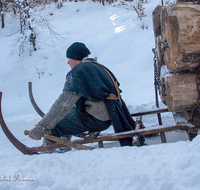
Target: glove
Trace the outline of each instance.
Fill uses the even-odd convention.
[[[38,125],[36,125],[36,127],[31,130],[30,129],[29,137],[35,140],[40,140],[42,136],[43,138],[44,134],[42,127]]]

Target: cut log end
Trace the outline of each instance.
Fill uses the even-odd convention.
[[[162,6],[160,19],[161,25],[161,31],[162,41],[167,40],[169,47],[165,52],[164,58],[168,69],[172,71],[183,71],[193,69],[199,67],[200,55],[200,34],[199,30],[200,22],[199,18],[200,14],[200,5],[188,4],[175,4],[167,6]],[[156,20],[153,20],[155,23],[156,26]]]

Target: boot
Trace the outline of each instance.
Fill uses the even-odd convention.
[[[58,149],[53,149],[45,151],[42,152],[44,153],[50,153],[48,154],[55,153],[63,153],[71,150],[71,147],[69,147],[65,146],[67,147],[56,148]],[[58,143],[44,138],[43,141],[42,146],[48,146],[53,145]],[[72,136],[71,135],[68,135],[60,137],[61,138],[65,140],[66,140],[70,141]]]
[[[43,138],[42,146],[48,146],[56,144],[56,142]],[[43,151],[43,153],[47,153],[51,154],[52,153],[56,153],[56,149],[53,149],[49,150]]]
[[[132,140],[132,144],[133,146],[137,146],[140,147],[141,145],[140,144],[139,137],[140,136],[136,135],[134,136],[133,136]]]
[[[143,136],[135,135],[134,137],[133,135],[132,144],[134,146],[139,146],[137,147],[141,146],[145,145],[144,141],[145,143],[145,138]],[[145,128],[142,122],[142,116],[138,116],[136,119],[136,121],[135,130],[144,129]]]
[[[142,129],[144,129],[145,128],[142,121],[142,116],[138,116],[136,119],[136,123],[135,130]]]
[[[59,148],[56,149],[57,153],[64,153],[70,151],[71,151],[72,148],[70,147],[66,147],[68,146]],[[68,135],[60,137],[61,138],[65,140],[66,140],[70,141],[72,137],[72,135]]]

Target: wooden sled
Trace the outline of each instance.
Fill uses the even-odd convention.
[[[157,114],[158,118],[158,125],[147,127],[143,129],[129,131],[125,132],[117,133],[101,133],[97,135],[91,135],[87,133],[83,133],[83,138],[71,141],[69,141],[50,135],[45,135],[44,138],[57,142],[57,144],[48,146],[32,147],[28,147],[19,141],[10,131],[4,121],[1,108],[2,92],[0,92],[0,124],[5,134],[14,146],[24,154],[30,154],[28,155],[37,154],[41,152],[53,149],[68,146],[80,150],[92,150],[95,148],[84,145],[86,144],[98,142],[99,148],[104,148],[103,141],[117,141],[121,139],[129,137],[133,137],[137,135],[144,135],[142,136],[160,133],[161,141],[162,143],[166,143],[165,132],[169,131],[178,130],[183,130],[187,132],[187,133],[195,131],[196,133],[196,127],[188,122],[184,119],[179,117],[175,117],[175,120],[173,124],[169,125],[162,124],[161,113],[168,112],[168,109],[159,109],[141,112],[136,113],[132,113],[131,116],[140,116],[152,114]],[[45,115],[37,105],[34,99],[32,91],[32,84],[33,83],[29,82],[29,94],[31,102],[33,106],[37,112],[41,117]],[[29,131],[25,130],[25,135],[28,135]]]
[[[103,141],[119,141],[119,139],[136,136],[140,135],[147,136],[160,133],[161,142],[166,144],[166,141],[165,132],[169,131],[178,130],[183,130],[187,132],[187,133],[191,132],[196,133],[197,129],[193,124],[189,123],[183,118],[179,116],[175,115],[174,116],[175,122],[171,125],[164,125],[162,124],[161,113],[169,112],[167,108],[163,109],[157,109],[153,110],[134,113],[131,114],[132,117],[142,116],[152,114],[157,114],[158,121],[158,125],[151,126],[147,128],[143,129],[130,131],[126,132],[116,133],[101,133],[97,135],[92,135],[87,133],[83,133],[82,136],[83,138],[78,140],[70,141],[77,144],[82,144],[93,143],[98,142],[99,148],[104,148]],[[32,84],[33,83],[29,82],[29,96],[32,104],[38,114],[43,118],[44,114],[38,106],[35,101],[33,95],[32,88]],[[62,142],[58,139],[61,139],[56,137],[56,138],[52,136],[49,138],[50,136],[46,136],[47,139],[52,140],[60,144],[54,145],[53,144],[52,148],[58,148],[62,146],[61,144],[67,143],[66,142],[66,140],[62,140]],[[49,147],[39,147],[34,149],[38,152],[45,150]],[[29,131],[25,131],[25,134],[28,135]],[[82,148],[86,150],[90,148]],[[193,140],[190,137],[189,140]],[[76,147],[72,147],[76,149],[78,148]]]

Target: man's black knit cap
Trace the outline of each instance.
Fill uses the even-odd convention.
[[[66,57],[74,60],[81,60],[85,57],[87,57],[90,53],[89,49],[88,49],[84,43],[77,42],[73,43],[67,50],[66,53]]]

